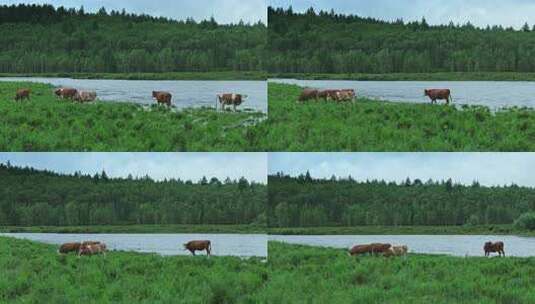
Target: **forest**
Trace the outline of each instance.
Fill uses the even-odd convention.
[[[382,226],[428,225],[437,226],[511,224],[521,215],[535,209],[535,189],[513,185],[490,187],[482,186],[475,180],[472,185],[457,184],[450,179],[441,181],[412,179],[407,178],[403,183],[388,182],[383,180],[375,180],[357,181],[350,176],[345,178],[333,176],[329,179],[315,179],[308,172],[295,177],[279,173],[269,176],[268,207],[268,226],[275,227]]]
[[[162,224],[265,224],[265,209],[268,186],[242,178],[238,180],[228,179],[221,181],[216,178],[204,178],[199,181],[172,179],[156,181],[147,176],[141,177],[111,178],[104,172],[92,176],[78,172],[68,175],[30,168],[15,167],[8,163],[0,165],[0,225],[13,226],[70,226],[93,225]]]
[[[499,26],[476,27],[470,23],[465,24],[429,25],[424,17],[421,21],[405,22],[400,19],[392,22],[360,17],[356,15],[344,15],[326,11],[315,12],[313,8],[303,13],[295,13],[291,7],[287,9],[268,7],[268,33],[269,47],[266,68],[271,73],[360,73],[374,74],[397,73],[473,72],[535,72],[535,28],[526,23],[521,30]]]
[[[104,7],[96,13],[87,13],[82,6],[78,9],[59,7],[48,5],[20,5],[0,5],[0,73],[131,73],[150,72],[154,73],[173,72],[258,71],[262,70],[262,61],[266,45],[266,25],[262,23],[248,24],[242,22],[226,25],[219,24],[213,19],[198,22],[190,18],[181,21],[127,13],[125,10],[107,12]]]

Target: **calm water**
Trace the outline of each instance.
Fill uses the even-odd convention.
[[[506,255],[511,256],[524,257],[535,256],[535,238],[530,238],[511,236],[461,235],[352,235],[300,236],[288,236],[270,235],[269,240],[278,241],[294,244],[340,248],[349,248],[358,244],[367,244],[376,242],[383,243],[389,243],[393,245],[408,245],[410,253],[433,254],[443,254],[455,256],[484,256],[483,246],[485,242],[490,241],[494,242],[499,241],[504,241]]]
[[[215,107],[216,101],[216,95],[222,93],[239,93],[249,96],[244,103],[238,108],[242,110],[248,108],[258,111],[267,112],[267,85],[265,81],[161,81],[129,80],[90,80],[80,79],[56,78],[14,77],[16,78],[0,78],[0,81],[23,81],[47,83],[57,86],[72,87],[83,90],[93,90],[97,92],[98,99],[104,101],[124,101],[133,102],[141,104],[153,104],[152,91],[169,91],[173,96],[173,103],[177,108],[196,107]]]
[[[451,89],[454,104],[483,105],[495,110],[501,108],[514,106],[535,108],[535,82],[477,81],[316,81],[284,79],[272,79],[271,82],[294,84],[301,86],[322,89],[332,88],[333,89],[352,88],[356,90],[357,96],[389,101],[400,102],[430,103],[429,98],[424,96],[424,90],[432,88],[446,88]]]
[[[37,233],[6,233],[0,235],[58,245],[69,242],[80,242],[88,240],[92,240],[105,242],[109,250],[131,251],[145,253],[155,253],[163,255],[190,255],[189,251],[183,250],[183,244],[192,240],[210,240],[212,247],[212,254],[219,256],[258,257],[267,257],[267,235],[249,234],[59,234]],[[204,251],[196,254],[207,254]]]

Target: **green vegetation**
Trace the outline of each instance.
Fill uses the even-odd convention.
[[[532,287],[535,282],[535,258],[464,258],[444,256],[410,255],[406,258],[360,257],[348,257],[346,250],[287,245],[270,241],[269,253],[270,280],[263,293],[269,295],[269,300],[273,303],[438,303],[461,303],[465,304],[496,303],[535,303],[535,292]]]
[[[33,226],[29,227],[15,226],[0,226],[0,233],[51,233],[80,234],[89,233],[93,234],[98,233],[110,233],[121,234],[125,233],[145,234],[168,233],[208,233],[213,234],[217,233],[234,234],[266,234],[267,230],[265,225],[258,224],[246,225],[179,225],[168,224],[164,225],[108,225],[86,226]]]
[[[364,81],[535,81],[535,73],[501,72],[438,72],[434,73],[399,73],[377,74],[352,73],[338,74],[304,73],[276,73],[268,75],[271,78],[283,78],[307,80],[341,80]]]
[[[357,181],[350,177],[333,177],[329,179],[315,179],[308,172],[297,177],[288,176],[281,172],[269,176],[268,213],[269,227],[282,227],[387,226],[474,226],[473,228],[448,228],[452,230],[474,229],[478,226],[510,225],[523,214],[535,209],[535,188],[522,187],[516,185],[485,187],[475,181],[469,186],[453,183],[451,179],[441,181],[409,179],[401,183],[378,180]],[[523,230],[532,229],[528,227],[516,227]]]
[[[90,79],[119,80],[217,80],[264,80],[267,78],[267,74],[263,72],[233,71],[231,72],[172,72],[150,73],[14,73],[0,73],[0,77],[34,77],[57,78]]]
[[[360,226],[316,227],[275,227],[267,229],[270,234],[279,235],[512,235],[535,236],[535,232],[522,228],[513,227],[513,225],[478,225],[476,226],[468,225],[462,226]]]
[[[0,302],[7,303],[175,303],[257,303],[261,301],[259,295],[268,280],[268,271],[265,263],[256,258],[244,260],[232,257],[194,257],[185,256],[163,257],[158,255],[121,252],[109,252],[106,257],[98,256],[77,258],[73,255],[69,256],[58,256],[56,246],[35,243],[28,241],[0,237]]]
[[[265,120],[266,114],[258,112],[222,112],[207,108],[182,110],[178,112],[161,106],[154,105],[149,108],[140,105],[128,103],[113,103],[77,104],[55,98],[50,85],[33,83],[21,83],[1,82],[0,87],[0,115],[2,119],[0,126],[0,151],[7,151],[138,151],[145,152],[150,151],[159,152],[182,151],[254,151],[257,139],[254,125]],[[32,97],[30,101],[14,102],[15,90],[26,87],[32,89]]]
[[[304,13],[296,13],[289,9],[275,8],[269,7],[268,12],[269,23],[268,36],[269,43],[265,66],[270,73],[337,73],[341,74],[354,73],[380,74],[397,73],[470,72],[535,72],[535,37],[531,28],[526,24],[522,30],[505,29],[500,26],[488,27],[484,29],[476,28],[471,24],[430,26],[426,21],[405,23],[401,20],[388,22],[351,15],[337,14],[333,11],[316,13],[312,8]]]
[[[253,25],[242,23],[227,25],[218,25],[214,19],[197,22],[190,18],[184,21],[179,21],[115,11],[108,12],[103,8],[96,14],[86,13],[83,8],[76,9],[60,7],[56,8],[50,5],[22,5],[0,7],[0,73],[140,73],[262,71],[262,60],[265,53],[266,39],[266,25],[260,22]]]
[[[297,86],[269,83],[269,120],[266,126],[263,149],[271,151],[305,151],[309,152],[354,151],[399,151],[403,152],[414,151],[454,151],[458,152],[467,151],[535,151],[535,111],[528,109],[511,108],[492,112],[489,108],[478,106],[464,106],[460,108],[442,105],[399,103],[360,99],[353,103],[338,104],[331,102],[309,102],[305,104],[297,104],[297,99],[303,89]]]
[[[265,212],[267,192],[267,186],[241,178],[237,180],[228,179],[221,181],[214,177],[210,179],[205,177],[198,181],[174,179],[167,179],[163,181],[154,181],[148,176],[143,177],[109,178],[105,172],[91,176],[77,172],[68,175],[28,168],[13,167],[9,164],[0,164],[0,226],[69,226],[145,224],[152,225],[253,225],[262,226],[266,224]]]
[[[520,229],[524,229],[528,230],[533,231],[535,230],[535,212],[530,212],[522,214],[514,223],[515,228]]]

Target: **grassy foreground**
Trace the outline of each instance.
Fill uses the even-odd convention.
[[[249,234],[266,234],[267,228],[255,225],[103,225],[101,226],[67,226],[63,227],[45,226],[28,227],[0,226],[0,233],[134,233],[138,234],[145,233],[149,234],[156,233],[227,233],[232,234],[236,233]]]
[[[269,83],[269,130],[266,134],[265,142],[269,151],[387,151],[391,152],[396,151],[408,152],[413,151],[458,151],[535,151],[535,110],[510,108],[493,113],[487,108],[478,106],[464,107],[460,109],[451,106],[424,104],[395,103],[361,99],[353,103],[338,104],[331,102],[310,102],[303,104],[297,104],[297,98],[302,90],[299,86]]]
[[[362,257],[357,258],[348,256],[346,250],[290,245],[270,241],[269,248],[270,281],[264,292],[272,303],[423,303],[475,303],[535,303],[535,291],[532,287],[535,282],[535,258],[464,258],[444,256],[410,255],[406,258]]]
[[[535,236],[535,231],[518,230],[511,225],[484,225],[480,226],[368,226],[346,227],[318,227],[296,228],[268,228],[269,234],[284,235],[445,235],[449,234],[454,235],[512,235]]]
[[[342,74],[323,74],[319,73],[303,74],[273,74],[269,76],[272,78],[288,78],[308,80],[344,80],[367,81],[535,81],[535,73],[503,72],[437,72],[435,73],[400,73],[378,74],[364,74],[360,73]]]
[[[250,151],[255,136],[253,127],[266,117],[264,113],[247,113],[217,112],[213,109],[188,109],[178,112],[156,105],[149,108],[129,103],[109,103],[79,104],[56,99],[50,85],[34,83],[7,83],[0,83],[0,151],[133,151],[153,152],[190,151]],[[33,98],[29,101],[17,102],[13,101],[16,90],[25,87],[31,88]]]
[[[11,303],[255,303],[259,302],[259,294],[268,280],[267,264],[257,259],[244,260],[231,257],[212,257],[208,259],[204,256],[193,257],[187,256],[164,257],[156,255],[121,252],[110,252],[106,257],[98,256],[78,258],[74,255],[66,256],[58,256],[56,246],[0,237],[0,303]]]

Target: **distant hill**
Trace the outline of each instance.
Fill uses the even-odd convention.
[[[148,177],[138,178],[108,178],[105,172],[92,176],[84,175],[79,173],[68,175],[28,168],[20,168],[0,163],[0,225],[34,226],[39,225],[68,226],[116,224],[250,224],[259,222],[264,218],[267,194],[267,185],[252,183],[243,178],[237,181],[230,180],[220,181],[216,178],[202,180],[197,182],[177,180],[155,181]]]
[[[29,73],[118,72],[123,73],[146,72],[200,72],[223,71],[262,71],[262,60],[266,44],[266,26],[261,23],[250,25],[241,23],[233,25],[218,25],[214,19],[197,22],[192,19],[178,21],[144,15],[137,15],[114,11],[108,13],[104,8],[95,14],[87,13],[82,8],[74,9],[56,8],[50,5],[29,5],[7,6],[0,6],[0,73]]]
[[[535,29],[526,24],[522,30],[516,31],[512,28],[504,28],[497,26],[480,29],[470,24],[454,25],[430,26],[426,21],[405,23],[401,20],[390,22],[350,15],[337,14],[333,11],[316,13],[312,8],[304,13],[295,13],[291,8],[287,9],[268,7],[269,29],[269,55],[265,66],[269,72],[276,73],[406,73],[451,72],[535,72]]]
[[[535,189],[513,185],[500,187],[485,187],[476,182],[469,186],[455,184],[451,180],[441,181],[425,181],[408,179],[402,183],[397,183],[374,180],[370,181],[357,181],[351,178],[342,178],[334,176],[330,179],[315,179],[307,173],[294,178],[280,173],[269,177],[268,219],[270,227],[359,226],[429,226],[510,224],[522,214],[535,209]]]

